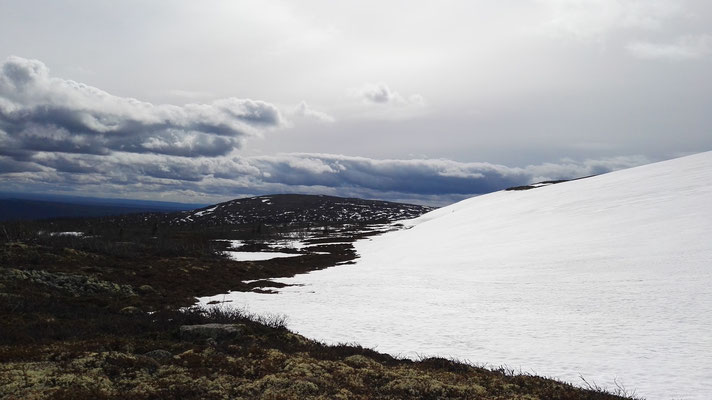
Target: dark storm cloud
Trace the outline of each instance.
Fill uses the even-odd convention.
[[[384,160],[326,154],[287,154],[274,156],[256,157],[249,161],[263,172],[262,181],[272,183],[280,183],[295,186],[320,186],[338,188],[357,188],[380,192],[393,192],[414,194],[427,196],[436,195],[471,195],[487,193],[512,186],[525,184],[540,180],[561,179],[591,175],[640,164],[646,161],[638,157],[624,157],[613,159],[579,162],[567,161],[557,164],[534,165],[520,168],[488,163],[466,163],[440,159]]]
[[[130,98],[117,97],[96,88],[72,81],[51,77],[48,68],[40,61],[11,56],[0,67],[0,137],[0,146],[5,154],[42,151],[102,155],[116,151],[138,153],[152,153],[191,157],[224,155],[239,147],[243,139],[264,129],[279,126],[283,123],[280,112],[274,105],[260,101],[232,98],[217,100],[209,104],[157,105]]]
[[[488,192],[526,181],[530,177],[524,171],[485,164],[466,164],[445,160],[376,160],[368,158],[321,154],[295,154],[257,158],[253,160],[266,175],[263,179],[268,182],[310,186],[315,185],[331,187],[357,187],[380,191],[392,191],[425,195],[438,194],[475,194]]]
[[[43,170],[38,164],[19,161],[12,158],[0,155],[0,177],[3,173],[26,172],[35,172]]]
[[[413,160],[383,160],[328,154],[293,153],[270,156],[244,157],[191,158],[152,154],[120,153],[101,155],[38,152],[27,162],[20,163],[6,157],[0,159],[0,181],[13,182],[20,180],[36,185],[48,184],[58,187],[82,184],[85,189],[106,190],[179,194],[188,192],[193,200],[198,196],[209,196],[227,198],[250,194],[293,193],[327,194],[417,202],[427,204],[442,204],[475,195],[542,180],[580,177],[641,164],[647,160],[637,157],[628,157],[580,162],[568,161],[522,167],[511,167],[487,163],[464,163],[448,160],[417,159]],[[2,161],[12,162],[11,168],[4,168]]]

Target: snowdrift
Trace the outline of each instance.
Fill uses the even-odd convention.
[[[649,399],[705,399],[712,393],[712,183],[712,151],[604,175],[521,191],[503,191],[465,200],[406,222],[408,228],[355,244],[361,257],[355,265],[336,267],[280,281],[303,286],[286,287],[277,295],[230,293],[231,298],[257,312],[285,313],[289,318],[289,327],[305,335],[329,342],[353,342],[402,356],[440,355],[496,366],[503,365],[580,384],[580,375],[607,388],[620,384]]]

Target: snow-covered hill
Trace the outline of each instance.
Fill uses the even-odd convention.
[[[712,168],[712,151],[613,173],[521,191],[503,191],[470,199],[429,213],[406,223],[411,228],[356,243],[361,259],[354,265],[328,269],[280,281],[302,285],[283,288],[278,296],[232,292],[233,299],[257,312],[286,313],[291,327],[304,335],[331,342],[355,342],[394,354],[450,356],[496,366],[503,364],[581,384],[580,375],[602,386],[614,387],[616,382],[650,399],[708,399],[712,391]]]

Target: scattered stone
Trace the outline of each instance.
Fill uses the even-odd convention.
[[[369,358],[362,355],[353,355],[344,359],[344,362],[348,365],[354,368],[365,368],[372,367],[378,364],[375,360]]]
[[[150,358],[151,358],[161,363],[164,363],[173,359],[173,354],[168,351],[160,349],[156,349],[148,352],[143,355]]]
[[[182,339],[190,341],[197,340],[204,340],[208,339],[219,340],[237,337],[242,333],[245,328],[245,325],[239,324],[220,324],[212,323],[214,324],[192,325],[185,325],[180,327],[180,334]]]
[[[122,285],[98,279],[92,276],[61,273],[56,273],[40,270],[22,270],[11,268],[2,268],[0,271],[0,280],[4,281],[23,280],[49,287],[49,288],[62,291],[76,297],[90,295],[110,294],[128,297],[136,295],[130,285]]]
[[[152,286],[145,284],[147,285],[141,285],[137,290],[139,293],[140,294],[144,295],[151,294],[156,292],[154,288]]]
[[[146,369],[149,373],[153,374],[159,369],[161,365],[156,359],[146,356],[137,356],[137,364],[139,364],[142,369]]]
[[[271,289],[259,288],[254,288],[253,287],[252,292],[262,294],[274,294],[279,293],[276,291]]]
[[[215,300],[208,302],[207,305],[215,305],[219,304],[232,302],[232,300],[224,300],[220,301],[216,300]]]
[[[128,306],[123,308],[118,312],[125,315],[134,315],[143,314],[144,312],[140,309],[134,306]]]

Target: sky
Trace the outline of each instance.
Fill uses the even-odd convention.
[[[668,0],[356,1],[121,1],[80,1],[0,0],[0,183],[3,191],[46,193],[210,203],[244,196],[277,193],[304,193],[338,195],[442,205],[479,194],[536,181],[586,176],[712,149],[712,3],[705,0]]]

